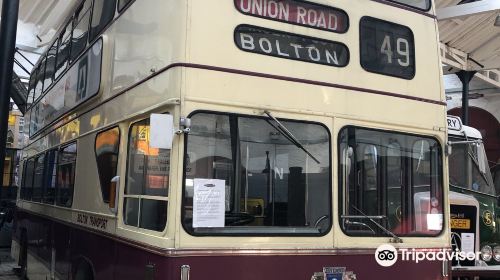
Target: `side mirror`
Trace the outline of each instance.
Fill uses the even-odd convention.
[[[120,176],[116,176],[111,179],[110,185],[109,196],[109,207],[111,212],[115,214],[117,214],[118,207],[118,203],[119,187]]]

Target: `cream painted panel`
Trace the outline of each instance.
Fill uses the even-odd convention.
[[[296,110],[303,111],[310,114],[326,114],[382,123],[403,125],[411,127],[431,129],[438,127],[445,129],[446,106],[399,98],[378,95],[370,93],[332,88],[301,83],[290,82],[271,79],[264,79],[256,77],[212,71],[186,69],[186,100],[223,104],[237,106],[259,108],[257,109],[274,108]],[[234,109],[230,107],[226,110],[233,111]]]
[[[144,0],[134,4],[122,14],[105,34],[110,37],[113,44],[112,62],[110,75],[111,79],[111,95],[128,87],[170,64],[184,59],[185,47],[185,29],[187,1],[170,0],[166,1],[150,0]]]
[[[412,12],[371,1],[361,0],[313,1],[343,9],[348,13],[350,21],[350,27],[346,34],[338,34],[244,15],[238,12],[231,1],[222,5],[214,5],[210,1],[198,0],[192,0],[188,42],[188,58],[189,62],[279,75],[374,89],[421,97],[440,101],[444,101],[444,95],[441,89],[440,68],[435,20],[431,18]],[[250,53],[239,50],[234,42],[234,29],[239,24],[249,24],[287,32],[326,39],[345,43],[350,51],[350,64],[344,68],[339,68],[308,63]],[[361,68],[359,53],[359,19],[366,14],[378,18],[409,26],[413,29],[416,45],[416,77],[412,80],[406,80],[367,72]]]

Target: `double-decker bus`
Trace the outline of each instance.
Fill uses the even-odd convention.
[[[325,279],[448,279],[449,266],[447,260],[399,260],[386,268],[377,261],[395,261],[398,252],[376,251],[383,244],[418,254],[450,249],[450,229],[448,215],[446,140],[446,104],[441,78],[435,10],[430,0],[336,0],[297,1],[289,0],[181,1],[167,0],[88,0],[80,2],[36,66],[30,80],[29,143],[23,150],[21,180],[12,253],[29,279]]]

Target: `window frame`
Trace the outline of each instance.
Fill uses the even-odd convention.
[[[125,177],[125,181],[123,185],[123,192],[120,192],[123,196],[121,201],[123,202],[119,209],[122,220],[121,224],[125,227],[137,231],[142,231],[155,234],[156,235],[163,235],[169,229],[169,207],[171,206],[170,199],[170,195],[171,189],[170,180],[172,173],[172,168],[169,168],[167,175],[170,178],[167,186],[167,192],[165,196],[136,194],[128,194],[126,193],[129,174],[130,156],[129,150],[131,142],[130,137],[132,132],[132,128],[134,125],[138,125],[146,120],[150,122],[150,116],[146,116],[132,121],[131,121],[128,127],[126,143],[126,152],[124,156],[126,157]],[[143,199],[148,200],[161,201],[166,203],[165,224],[164,228],[160,231],[143,227],[142,228],[140,223],[141,213],[141,202]],[[133,199],[137,199],[138,203],[137,222],[137,226],[135,225],[127,224],[125,220],[125,215],[126,199],[128,198]],[[172,158],[174,147],[169,150],[169,158]],[[170,114],[170,112],[164,112],[161,114]]]
[[[436,136],[432,135],[424,135],[394,130],[376,128],[356,125],[346,125],[339,128],[337,136],[337,153],[338,157],[337,162],[337,175],[338,196],[337,200],[338,206],[338,214],[336,218],[338,219],[338,225],[344,235],[354,238],[369,238],[392,237],[389,235],[381,235],[377,233],[375,235],[357,234],[354,232],[348,232],[344,229],[342,215],[345,215],[344,210],[345,206],[344,195],[349,192],[349,186],[344,186],[343,182],[344,178],[341,174],[343,174],[342,153],[341,147],[342,141],[341,137],[343,132],[349,129],[358,129],[368,131],[387,133],[414,137],[418,137],[417,141],[420,140],[433,140],[436,142],[438,149],[438,174],[435,174],[440,177],[437,181],[441,184],[434,190],[429,185],[429,194],[431,195],[433,191],[441,194],[440,202],[441,208],[441,214],[443,218],[443,224],[441,230],[433,234],[424,234],[420,233],[406,234],[395,234],[399,237],[437,237],[444,233],[446,228],[446,224],[448,220],[446,216],[448,204],[444,204],[445,200],[444,165],[444,156],[442,144]],[[413,185],[405,186],[406,190],[401,189],[401,195],[409,195],[413,190]],[[402,183],[406,184],[409,179],[411,184],[413,179],[407,175],[403,178]],[[413,174],[412,166],[413,166],[411,157],[409,160],[410,169],[404,172]],[[381,199],[387,203],[390,199],[377,197],[377,201]],[[383,188],[387,192],[389,186],[388,184]],[[356,152],[354,149],[353,153],[355,156]],[[404,211],[403,206],[400,210]],[[385,209],[386,211],[388,209],[387,205]],[[412,211],[415,209],[410,209],[408,210]],[[402,147],[400,142],[399,145]]]
[[[277,118],[279,121],[283,121],[304,124],[317,125],[323,128],[328,136],[328,144],[329,150],[328,161],[328,173],[329,177],[328,184],[328,212],[330,220],[328,227],[326,228],[324,232],[314,233],[272,232],[240,232],[236,233],[228,232],[196,232],[186,227],[184,221],[186,217],[184,209],[186,205],[186,197],[185,193],[186,187],[186,175],[188,144],[189,135],[185,135],[184,140],[184,147],[182,157],[182,181],[181,188],[182,192],[181,205],[181,217],[180,221],[182,228],[188,235],[198,237],[219,237],[223,236],[232,237],[288,237],[322,237],[331,233],[334,225],[334,220],[336,217],[334,216],[333,199],[333,160],[332,135],[330,129],[324,123],[316,121],[303,120],[284,118]],[[197,114],[209,114],[227,116],[235,116],[238,118],[245,118],[266,120],[269,118],[262,116],[229,112],[225,112],[206,110],[194,110],[186,117],[191,118]],[[273,228],[271,225],[269,228]]]

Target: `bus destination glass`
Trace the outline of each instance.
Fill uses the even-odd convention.
[[[409,27],[370,17],[363,17],[360,22],[360,40],[361,64],[364,69],[371,72],[408,79],[412,79],[415,74],[415,56],[414,37],[412,32]]]
[[[279,1],[268,0],[270,1],[254,0],[234,0],[235,7],[242,13],[248,15],[307,27],[338,33],[344,33],[348,30],[349,24],[349,20],[346,12],[339,9],[323,5],[310,3],[305,1],[283,0]]]
[[[307,62],[338,67],[342,67],[347,65],[349,61],[349,52],[347,47],[342,43],[304,36],[247,25],[241,25],[236,27],[234,35],[236,44],[241,50],[254,53]]]

